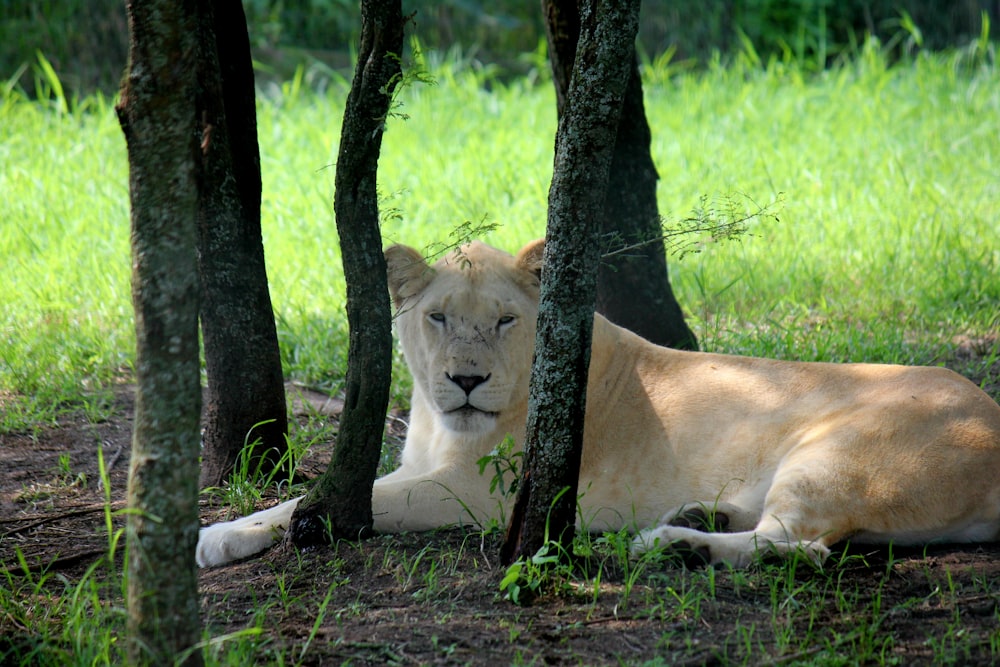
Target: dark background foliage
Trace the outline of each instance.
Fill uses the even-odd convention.
[[[898,55],[917,48],[937,49],[963,46],[980,35],[983,12],[991,18],[991,31],[995,37],[1000,0],[644,0],[639,41],[643,56],[653,58],[673,50],[672,60],[703,64],[719,53],[724,59],[738,53],[754,52],[764,61],[771,57],[792,58],[822,67],[856,50],[869,34]],[[34,94],[45,89],[37,55],[41,52],[52,65],[69,96],[100,90],[110,94],[116,90],[128,56],[125,0],[2,0],[0,19],[0,80]],[[502,73],[517,75],[538,64],[523,54],[537,52],[544,41],[540,3],[523,0],[404,0],[404,13],[414,14],[410,30],[426,50],[454,51],[464,59],[498,65]],[[287,78],[302,63],[314,69],[347,76],[361,26],[358,0],[244,0],[259,77]]]

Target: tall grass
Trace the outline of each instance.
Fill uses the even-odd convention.
[[[790,62],[757,63],[750,58],[695,74],[662,59],[646,67],[646,109],[654,134],[653,155],[660,171],[659,200],[666,221],[686,216],[702,197],[737,193],[761,204],[778,202],[780,222],[758,228],[740,243],[712,247],[672,264],[673,284],[706,349],[795,358],[933,363],[955,335],[986,336],[1000,328],[1000,246],[997,229],[1000,162],[1000,88],[996,69],[961,55],[919,57],[907,65],[889,67],[878,49],[862,49],[853,61],[815,76]],[[0,430],[23,429],[54,418],[63,407],[99,397],[111,382],[131,372],[133,341],[129,280],[127,151],[109,99],[66,100],[53,87],[45,102],[29,102],[9,87],[0,87],[0,259]],[[424,246],[443,239],[462,221],[499,223],[485,240],[511,250],[544,232],[555,120],[554,95],[544,73],[504,83],[488,69],[458,60],[428,63],[435,85],[410,85],[400,96],[407,119],[391,120],[380,165],[385,241]],[[286,374],[335,387],[345,370],[346,348],[343,286],[332,209],[334,166],[346,81],[316,93],[301,78],[260,91],[258,108],[264,191],[262,214],[269,274]]]
[[[650,86],[647,108],[657,133],[654,150],[664,176],[660,187],[662,211],[685,211],[698,191],[741,190],[759,200],[783,194],[782,223],[759,229],[757,236],[736,247],[724,247],[681,264],[673,274],[683,302],[701,318],[703,339],[709,347],[794,358],[928,363],[934,359],[936,346],[957,334],[995,332],[998,327],[1000,248],[996,205],[1000,184],[993,174],[1000,144],[991,116],[999,101],[994,69],[967,70],[962,59],[920,58],[908,67],[887,68],[877,52],[867,49],[851,64],[805,79],[797,68],[777,62],[762,70],[737,66],[669,80],[675,85]]]

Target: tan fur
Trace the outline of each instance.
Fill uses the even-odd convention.
[[[820,563],[833,544],[848,538],[867,542],[990,541],[1000,538],[1000,406],[969,381],[946,369],[862,364],[800,363],[671,350],[651,344],[597,315],[595,319],[580,486],[581,523],[591,530],[629,528],[637,531],[636,551],[678,541],[716,561],[744,567],[760,552],[801,551]],[[429,268],[417,251],[399,245],[387,249],[390,289],[398,309],[398,334],[414,380],[411,419],[399,469],[375,482],[373,505],[376,530],[393,532],[502,518],[507,501],[489,491],[490,474],[479,475],[476,463],[510,433],[520,444],[524,434],[542,247],[537,241],[513,257],[479,243],[469,244]],[[268,547],[284,530],[297,499],[249,517],[203,529],[198,547],[199,564],[212,565],[251,555]],[[710,533],[670,524],[684,523],[691,510],[716,511],[728,518],[727,533]],[[479,411],[458,409],[468,401]]]

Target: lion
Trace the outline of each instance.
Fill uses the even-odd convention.
[[[593,532],[627,530],[634,532],[633,552],[679,545],[708,563],[744,567],[763,555],[799,552],[820,564],[838,542],[921,544],[933,542],[985,542],[1000,539],[1000,406],[972,382],[945,368],[784,361],[668,349],[651,343],[597,314],[594,323],[579,490],[579,524]],[[413,380],[410,422],[398,469],[374,482],[373,493],[374,530],[381,532],[420,531],[458,524],[481,524],[504,517],[510,502],[476,466],[510,435],[518,448],[524,440],[544,241],[535,241],[514,256],[475,241],[429,266],[413,248],[395,244],[385,251],[399,340]],[[297,499],[239,519],[202,528],[197,549],[197,563],[209,567],[250,556],[272,546],[288,524]]]

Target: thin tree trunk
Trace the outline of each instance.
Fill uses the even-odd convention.
[[[196,1],[136,0],[128,4],[131,39],[129,68],[117,110],[127,144],[130,169],[132,276],[137,342],[136,365],[137,393],[128,496],[130,511],[127,523],[128,563],[128,661],[135,665],[202,664],[201,651],[191,651],[185,660],[180,657],[201,639],[194,551],[198,536],[198,469],[200,394],[198,332],[199,285],[196,254],[197,235],[196,136],[195,95]]]
[[[254,79],[245,17],[240,0],[216,0],[199,4],[199,37],[197,118],[200,122],[199,262],[202,279],[201,319],[208,384],[201,482],[203,486],[219,485],[232,470],[245,443],[260,440],[255,450],[246,453],[263,473],[273,471],[287,451],[287,416],[280,354],[268,287],[261,233],[261,177],[256,122]]]
[[[642,86],[634,47],[626,59],[632,64],[619,123],[603,207],[604,245],[610,249],[636,246],[635,250],[602,260],[598,279],[597,310],[614,322],[658,344],[685,349],[697,349],[697,339],[685,322],[683,314],[670,286],[656,196],[656,183],[659,177],[650,153],[651,135],[644,108]],[[558,114],[562,115],[566,102],[580,31],[580,0],[542,0],[550,59],[557,96]]]
[[[638,25],[639,0],[595,0],[581,11],[580,40],[571,82],[557,132],[553,179],[549,193],[548,220],[534,363],[532,368],[523,474],[501,556],[505,563],[534,555],[547,541],[559,542],[566,554],[570,553],[574,534],[579,468],[583,441],[584,413],[596,290],[603,202],[621,110],[629,75],[629,61]]]
[[[345,109],[336,173],[335,212],[347,288],[347,310],[350,340],[345,390],[345,404],[333,459],[310,493],[297,506],[287,535],[293,544],[300,546],[319,543],[329,538],[356,538],[372,531],[372,488],[380,455],[391,376],[391,316],[377,206],[376,175],[384,125],[390,109],[391,96],[400,75],[399,57],[403,46],[403,22],[400,0],[363,0],[362,5],[362,37],[357,67]]]

